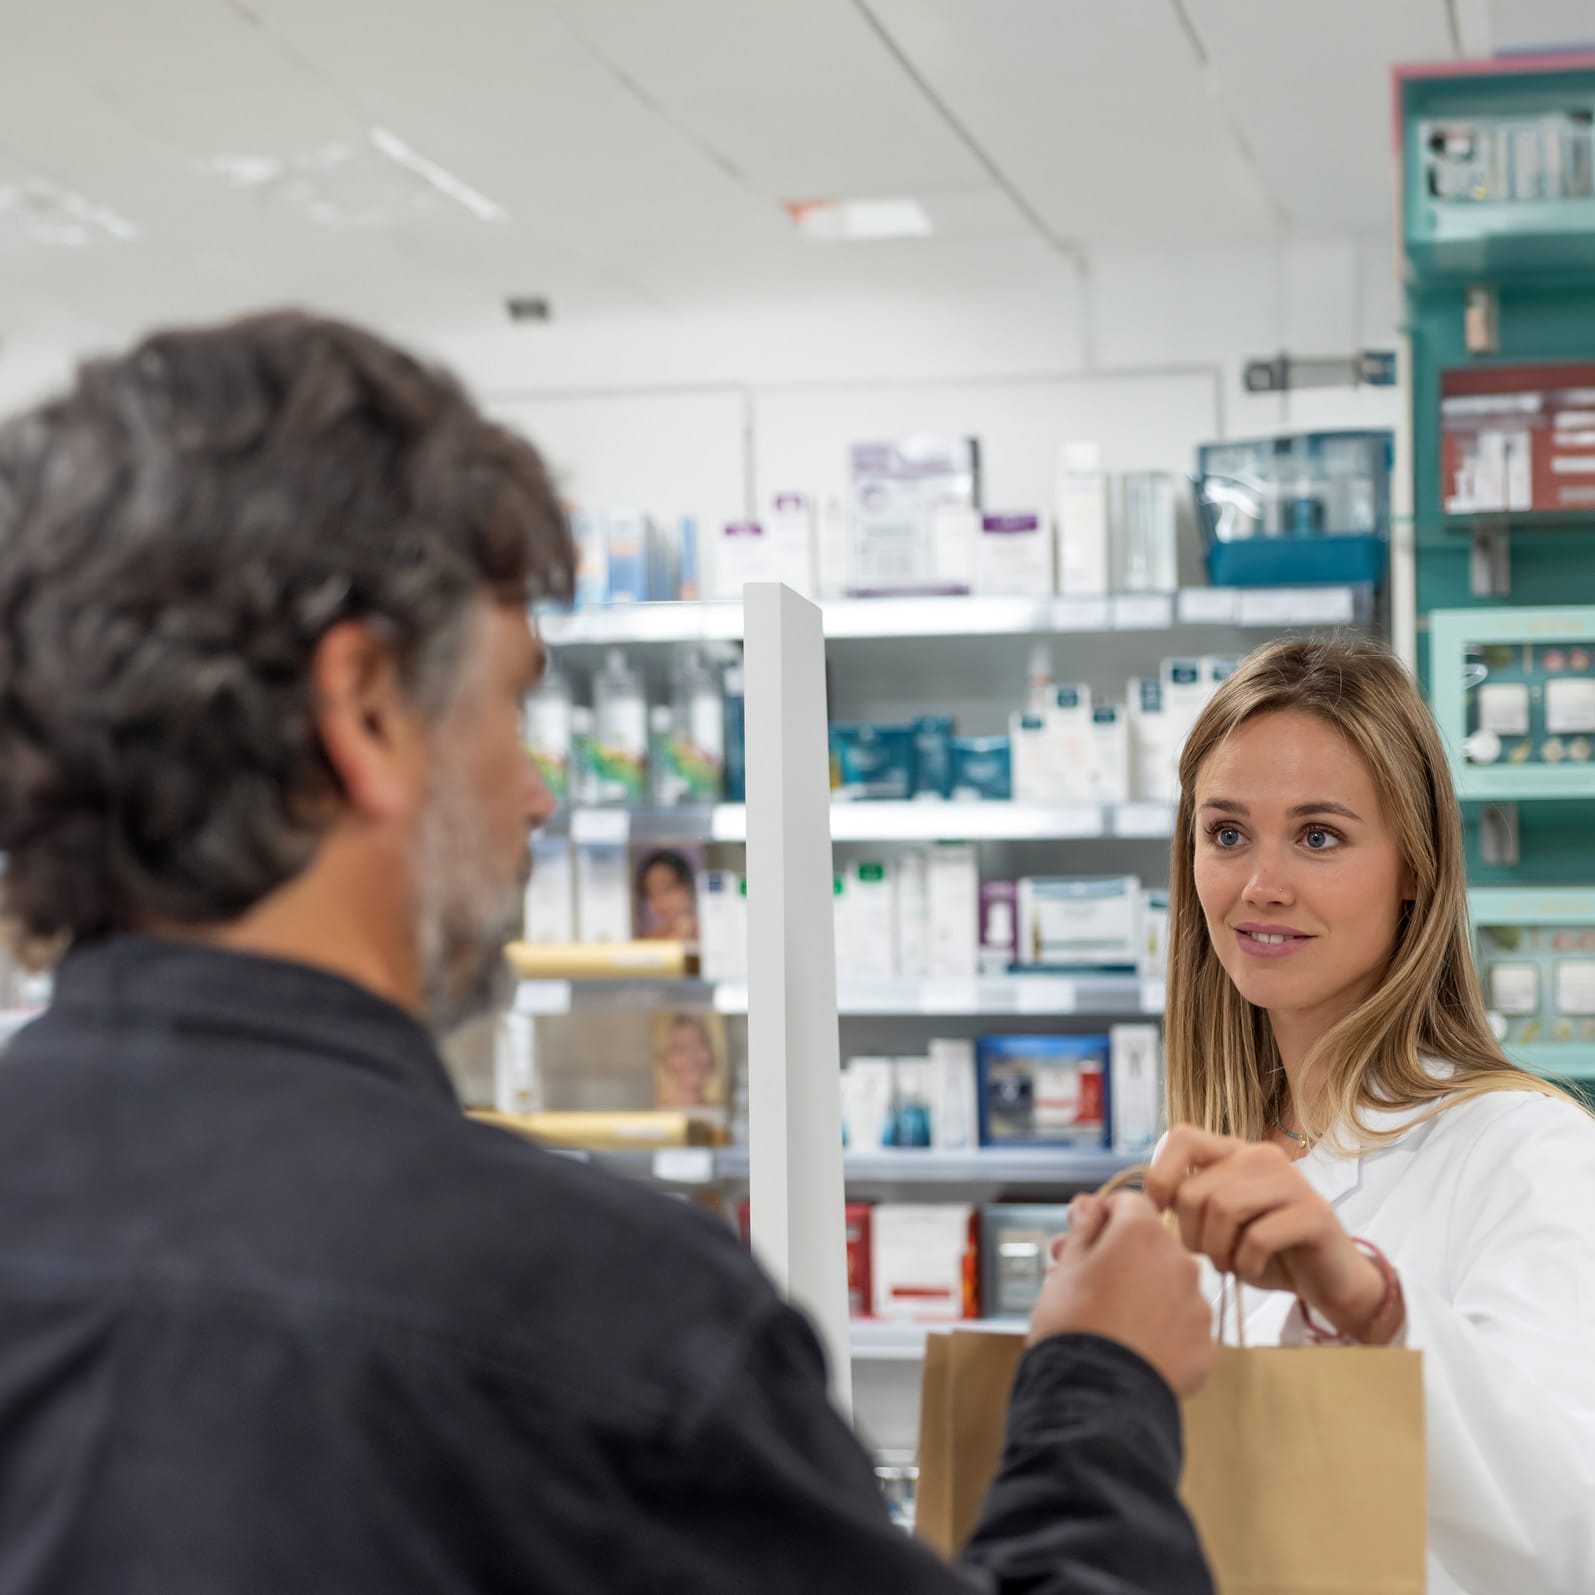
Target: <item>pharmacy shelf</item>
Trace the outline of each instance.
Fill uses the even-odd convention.
[[[908,802],[846,802],[833,805],[830,822],[833,842],[1028,840],[1075,840],[1108,838],[1167,839],[1173,835],[1175,809],[1164,803],[1088,804],[1051,804],[928,800]],[[738,804],[656,809],[595,808],[570,810],[548,825],[549,834],[568,834],[577,843],[618,845],[670,841],[738,843],[746,840],[746,809]]]
[[[964,1151],[906,1148],[845,1153],[844,1176],[848,1184],[1027,1185],[1096,1187],[1137,1161],[1103,1148],[977,1148]],[[726,1147],[715,1151],[718,1176],[728,1180],[748,1177],[748,1152],[746,1147]]]
[[[1165,1002],[1164,981],[1130,974],[1092,973],[1073,976],[1047,974],[916,981],[844,982],[838,986],[838,1012],[845,1016],[879,1016],[1056,1017],[1123,1018],[1161,1015]],[[520,981],[515,1010],[531,1016],[551,1016],[616,1007],[747,1014],[748,994],[746,982],[636,978]]]
[[[826,637],[840,640],[921,637],[979,637],[1111,632],[1155,632],[1187,627],[1270,628],[1368,624],[1374,615],[1374,588],[1361,585],[1278,588],[1187,588],[1177,593],[1045,598],[943,597],[836,600],[821,604]],[[742,607],[735,599],[693,603],[644,603],[570,612],[542,612],[537,618],[543,637],[551,645],[565,647],[737,641],[742,639]]]
[[[850,1325],[850,1342],[854,1361],[879,1361],[918,1362],[923,1360],[927,1335],[933,1332],[968,1331],[1000,1332],[1008,1334],[1023,1333],[1027,1327],[1023,1318],[956,1321],[931,1325],[870,1319],[854,1319]]]
[[[1503,1048],[1510,1058],[1528,1071],[1548,1078],[1595,1082],[1595,1045],[1588,1044],[1550,1042],[1521,1044],[1503,1043]]]

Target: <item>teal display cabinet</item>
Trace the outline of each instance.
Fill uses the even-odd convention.
[[[1477,964],[1492,1024],[1507,1054],[1525,1067],[1543,1075],[1584,1083],[1584,1095],[1595,1080],[1595,888],[1476,888],[1468,894]]]
[[[1516,744],[1494,762],[1466,758],[1461,745],[1471,733],[1466,648],[1534,645],[1510,629],[1533,624],[1528,616],[1595,599],[1595,436],[1595,293],[1595,54],[1397,69],[1394,81],[1410,400],[1408,505],[1397,533],[1411,543],[1419,674],[1454,743],[1455,768],[1467,826],[1470,882],[1497,887],[1595,881],[1595,788],[1572,758],[1511,760]]]

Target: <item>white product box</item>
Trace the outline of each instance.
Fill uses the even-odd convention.
[[[857,981],[890,981],[897,977],[897,961],[895,947],[896,908],[893,869],[889,863],[869,861],[854,864],[849,870],[844,895],[844,919],[846,926],[846,948],[838,947],[838,966],[847,979]]]
[[[1047,526],[1039,513],[986,515],[980,518],[975,553],[974,592],[985,595],[1012,595],[1032,597],[1054,590],[1053,545]]]
[[[855,444],[850,452],[852,518],[848,560],[850,591],[865,596],[895,593],[967,592],[973,576],[975,513],[979,497],[979,450],[973,438],[912,437],[894,442]]]
[[[632,940],[632,899],[627,848],[623,845],[583,844],[576,847],[576,919],[577,939],[584,943],[607,942],[626,942]]]
[[[826,499],[820,511],[817,535],[816,562],[819,596],[823,599],[838,599],[846,596],[849,586],[849,524],[845,503],[841,498],[833,496]]]
[[[922,980],[930,975],[930,922],[928,857],[923,849],[910,849],[896,860],[896,925],[897,975],[904,980]]]
[[[1204,704],[1209,701],[1220,685],[1238,671],[1244,661],[1242,656],[1220,655],[1210,655],[1203,658],[1202,663],[1203,675],[1208,689]]]
[[[1142,912],[1140,974],[1147,978],[1166,979],[1168,962],[1170,915],[1168,890],[1154,887],[1144,892]]]
[[[1122,707],[1105,704],[1092,709],[1090,725],[1094,800],[1104,803],[1124,803],[1130,800],[1131,780],[1130,740],[1127,713]]]
[[[1152,1150],[1160,1133],[1163,1102],[1160,1035],[1158,1026],[1149,1024],[1124,1024],[1110,1027],[1111,1073],[1109,1095],[1112,1148],[1119,1155],[1136,1155]]]
[[[895,1122],[897,1131],[892,1144],[900,1146],[930,1146],[935,1144],[935,1120],[937,1097],[937,1073],[929,1057],[894,1059]]]
[[[880,1204],[872,1214],[872,1284],[875,1317],[902,1321],[953,1322],[965,1317],[965,1258],[973,1247],[974,1208],[963,1204]]]
[[[1064,683],[1054,687],[1047,717],[1047,733],[1051,748],[1050,766],[1051,802],[1089,802],[1094,800],[1096,787],[1092,730],[1092,708],[1089,688],[1081,684]]]
[[[538,835],[531,842],[532,872],[526,889],[524,909],[524,940],[544,944],[567,944],[576,941],[574,868],[570,843],[566,838]]]
[[[1176,478],[1168,472],[1127,472],[1115,482],[1113,496],[1115,511],[1111,532],[1115,567],[1115,590],[1122,593],[1149,592],[1172,592],[1178,588],[1178,523]]]
[[[1164,707],[1163,684],[1159,678],[1131,679],[1128,685],[1128,711],[1133,793],[1135,801],[1174,803],[1178,796],[1177,744],[1171,744],[1170,723]]]
[[[1489,972],[1489,1006],[1501,1015],[1516,1017],[1538,1014],[1540,1006],[1539,967],[1532,963],[1503,963],[1491,964]]]
[[[948,843],[934,845],[928,856],[928,894],[930,914],[930,979],[974,979],[978,965],[979,887],[977,852],[972,844]]]
[[[780,581],[811,597],[815,591],[812,516],[800,495],[778,495],[774,504],[797,507],[773,510],[768,520],[735,522],[723,525],[708,558],[709,597],[721,599],[741,599],[746,582],[757,581]]]
[[[1478,690],[1479,723],[1481,729],[1498,735],[1527,736],[1531,728],[1531,706],[1530,689],[1527,683],[1485,683]]]
[[[1555,1002],[1557,1014],[1583,1016],[1595,1015],[1595,959],[1564,959],[1557,963],[1555,970]]]
[[[1064,968],[1138,968],[1140,956],[1141,884],[1136,877],[1029,878],[1018,882],[1019,963]]]
[[[698,907],[700,927],[700,954],[704,978],[717,981],[745,980],[748,972],[746,900],[741,877],[733,872],[706,869],[698,874]]]
[[[1544,690],[1544,710],[1546,731],[1553,735],[1589,733],[1595,730],[1595,677],[1567,677],[1547,680]],[[1487,693],[1491,688],[1487,685],[1479,690]]]
[[[845,1144],[852,1151],[874,1151],[891,1144],[895,1122],[895,1088],[893,1059],[882,1057],[855,1057],[842,1070],[842,1103]]]
[[[1059,801],[1059,786],[1055,771],[1053,738],[1049,731],[1048,717],[1043,713],[1015,712],[1010,717],[1010,741],[1012,792],[1015,802],[1046,803]]]
[[[1065,595],[1100,595],[1108,592],[1110,579],[1108,485],[1095,443],[1065,443],[1060,452],[1055,501],[1056,561],[1058,590]]]
[[[935,1098],[933,1120],[934,1144],[938,1149],[952,1151],[972,1149],[978,1145],[978,1106],[975,1047],[971,1038],[933,1039],[930,1044],[930,1059],[935,1075]]]

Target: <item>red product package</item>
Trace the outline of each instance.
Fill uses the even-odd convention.
[[[845,1205],[847,1279],[849,1312],[853,1318],[870,1317],[872,1308],[871,1255],[871,1203],[851,1202]]]

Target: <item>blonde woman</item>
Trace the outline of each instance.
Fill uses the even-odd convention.
[[[1461,823],[1439,735],[1412,679],[1386,649],[1367,643],[1283,641],[1258,650],[1220,689],[1185,745],[1174,856],[1167,1048],[1171,1125],[1147,1185],[1155,1201],[1175,1214],[1187,1245],[1245,1283],[1248,1344],[1334,1339],[1407,1346],[1423,1351],[1429,1461],[1430,1595],[1588,1595],[1595,1590],[1595,1122],[1559,1089],[1511,1065],[1493,1039],[1471,961]]]

